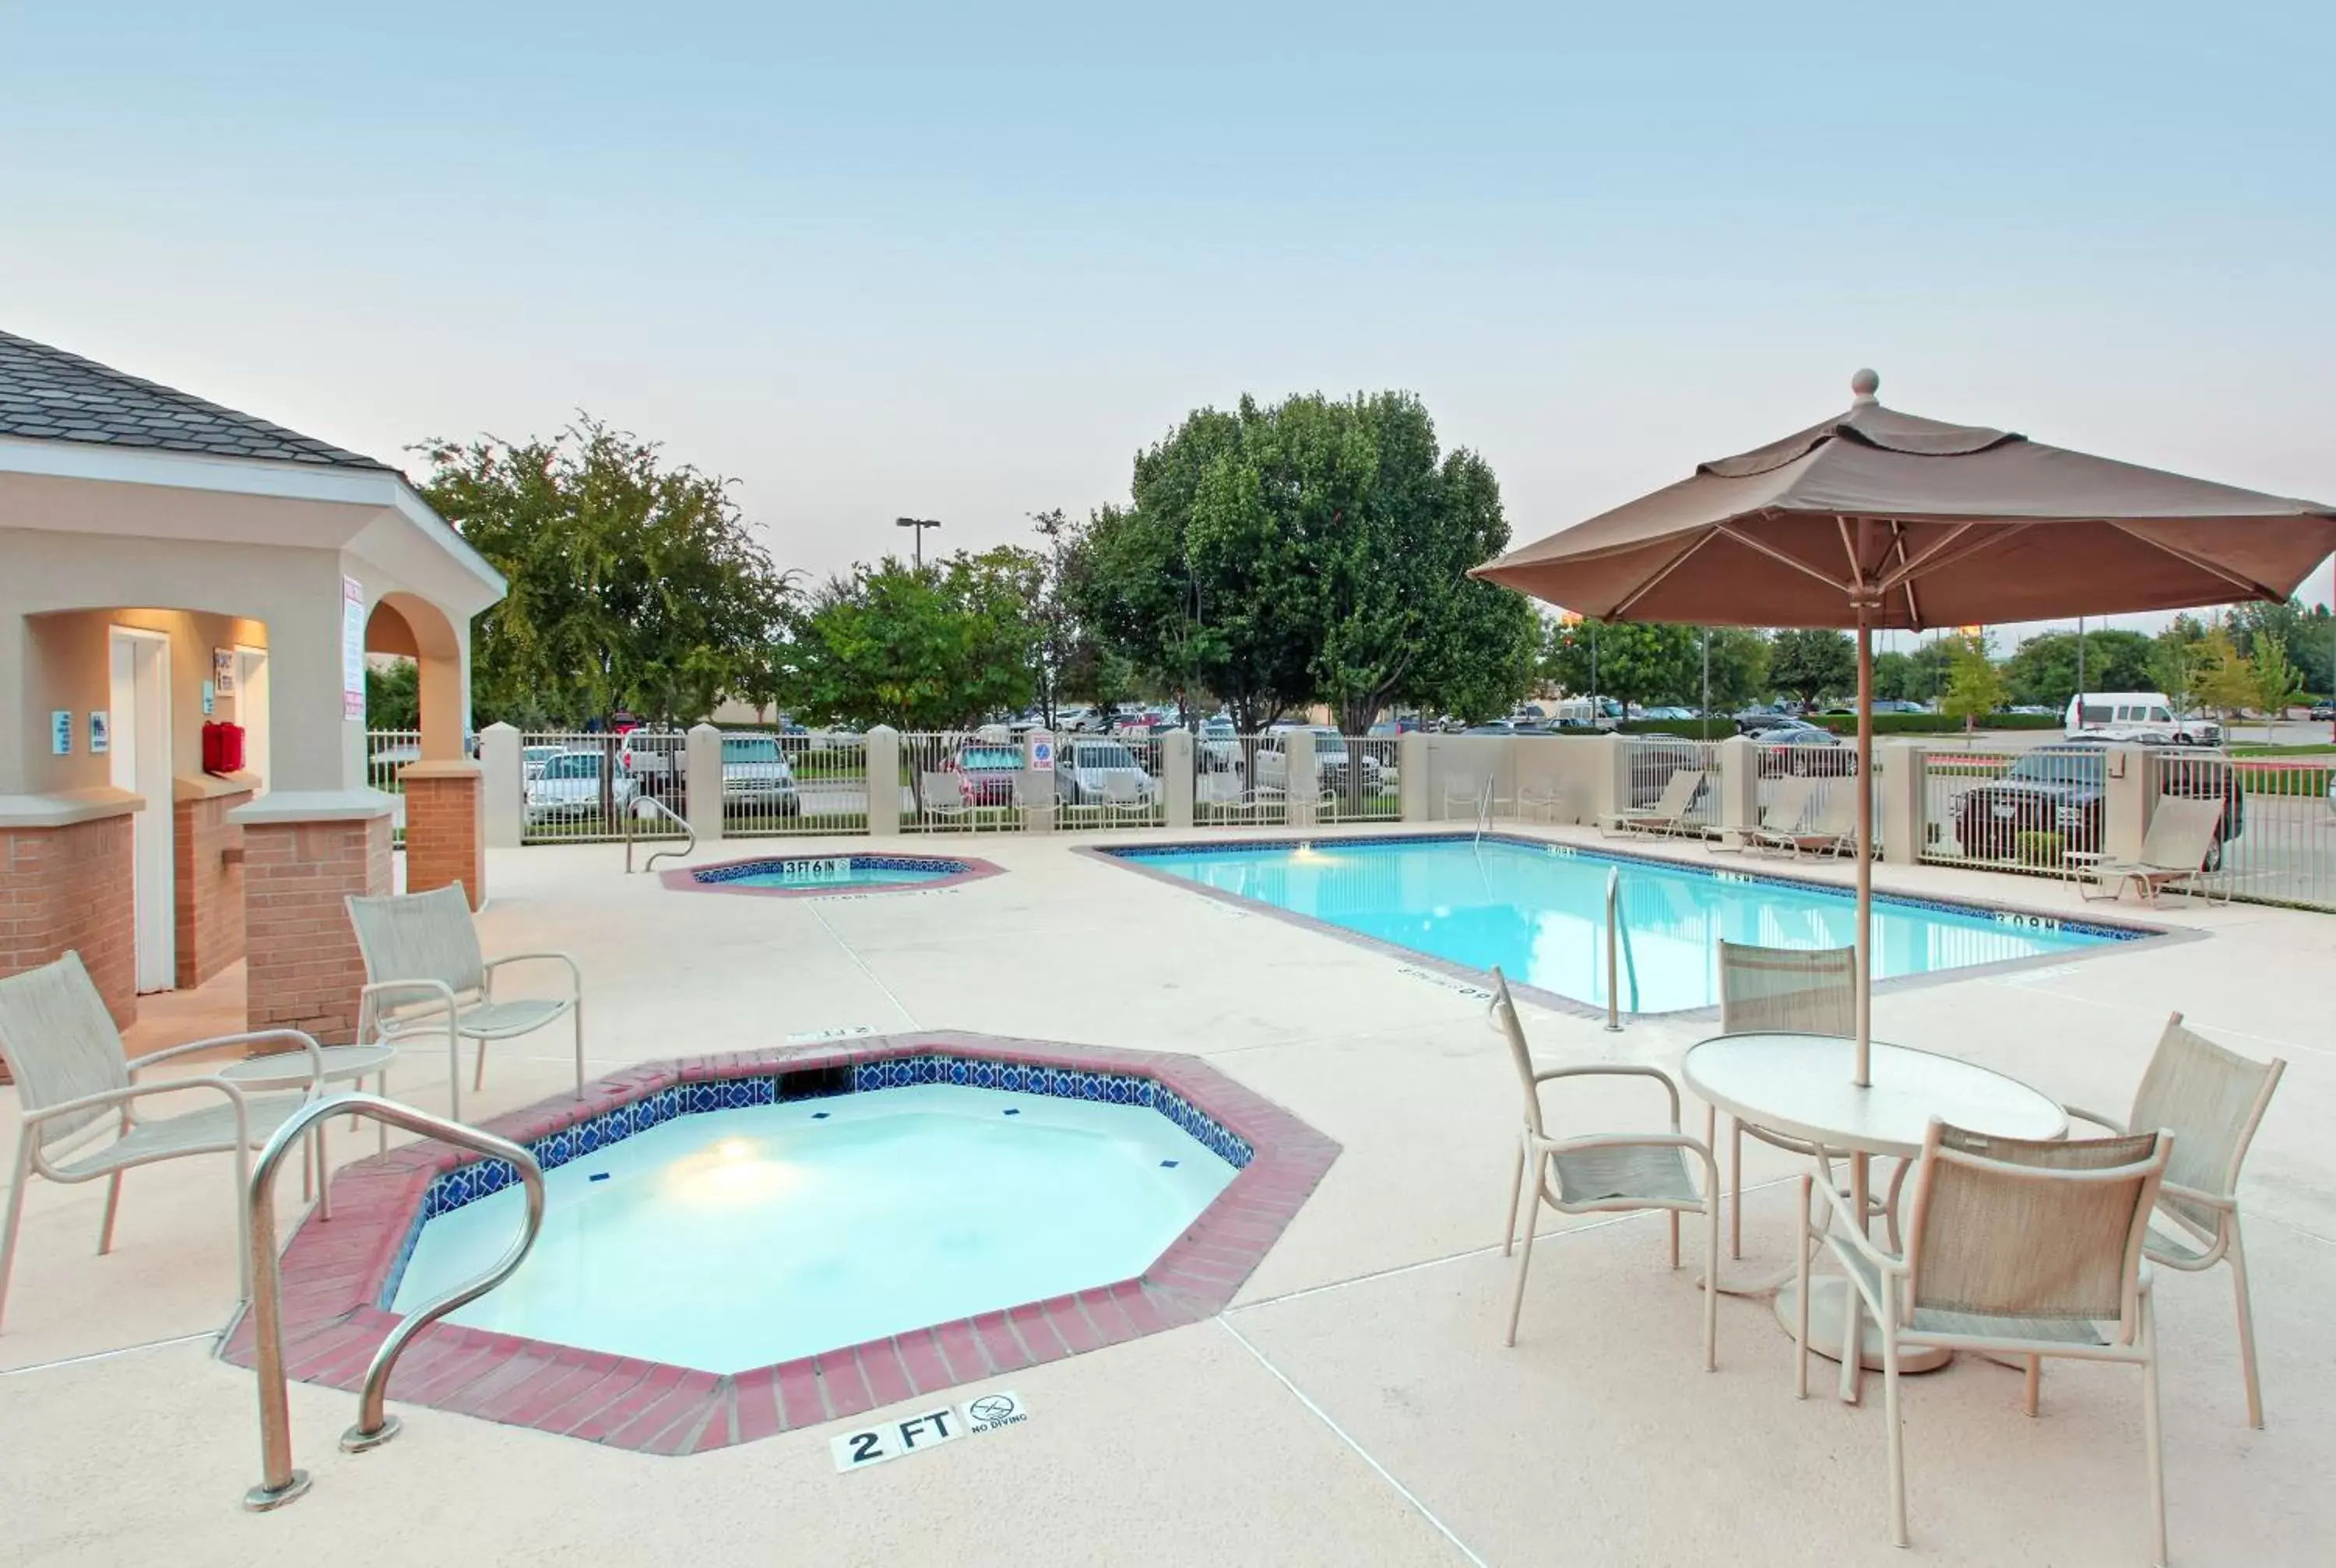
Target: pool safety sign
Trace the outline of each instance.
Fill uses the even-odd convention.
[[[1056,767],[1056,745],[1054,736],[1045,730],[1034,730],[1026,735],[1026,768],[1031,773],[1053,773]]]
[[[850,881],[854,867],[850,856],[781,861],[777,868],[782,884],[840,882]]]
[[[968,1436],[977,1436],[1027,1421],[1029,1412],[1017,1395],[1008,1390],[981,1394],[957,1407],[943,1406],[832,1438],[831,1448],[837,1472],[849,1472],[906,1456],[924,1452]]]

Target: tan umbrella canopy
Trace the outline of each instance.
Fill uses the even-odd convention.
[[[1701,463],[1690,477],[1477,567],[1474,573],[1598,619],[1856,628],[1859,633],[1858,1082],[1869,1083],[1872,631],[2178,609],[2249,599],[2283,600],[2336,546],[2336,507],[2261,493],[2044,445],[2004,431],[1926,420],[1880,405],[1874,372],[1855,375],[1850,410],[1760,449]]]

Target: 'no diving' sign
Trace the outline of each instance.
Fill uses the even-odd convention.
[[[980,1395],[958,1407],[940,1407],[879,1426],[840,1435],[831,1440],[831,1452],[839,1473],[862,1469],[875,1464],[934,1448],[965,1436],[977,1435],[1027,1421],[1029,1411],[1017,1395],[1007,1390]]]

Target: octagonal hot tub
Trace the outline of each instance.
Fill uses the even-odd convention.
[[[691,1452],[840,1417],[1197,1320],[1222,1308],[1336,1156],[1336,1144],[1194,1058],[946,1033],[644,1066],[488,1125],[530,1148],[547,1171],[547,1216],[533,1253],[511,1281],[417,1337],[393,1379],[390,1397],[657,1452]],[[514,1170],[424,1143],[348,1168],[334,1182],[335,1219],[303,1222],[283,1261],[287,1357],[294,1377],[351,1386],[399,1314],[489,1268],[522,1220]],[[229,1359],[249,1362],[248,1324],[229,1340]]]

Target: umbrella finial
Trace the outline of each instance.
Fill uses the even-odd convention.
[[[1879,375],[1871,368],[1861,368],[1853,374],[1851,386],[1855,401],[1860,404],[1875,403],[1879,385]]]

